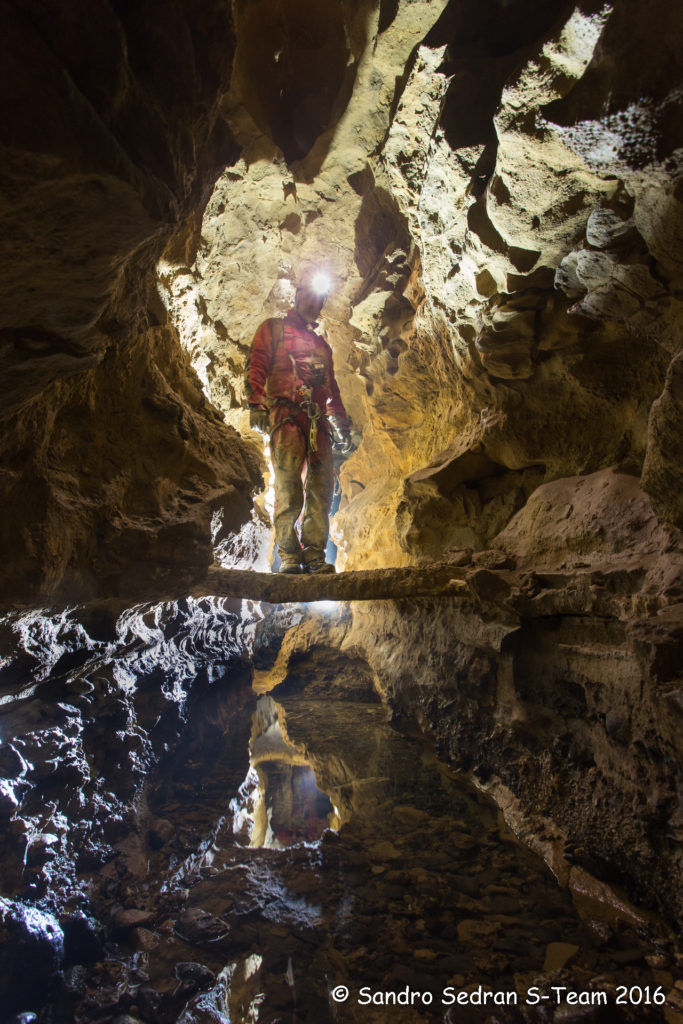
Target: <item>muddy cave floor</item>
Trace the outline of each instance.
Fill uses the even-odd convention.
[[[17,905],[32,907],[65,936],[59,955],[4,921],[2,974],[12,974],[2,1021],[169,1024],[394,1021],[681,1021],[680,961],[669,933],[580,914],[542,861],[517,841],[492,803],[436,757],[424,740],[397,727],[376,695],[360,690],[343,699],[291,677],[268,693],[261,674],[257,693],[246,656],[258,615],[249,601],[190,601],[132,610],[107,638],[100,622],[79,622],[75,613],[48,620],[14,620],[23,644],[3,663],[2,674],[16,692],[2,705],[3,775],[11,776],[10,750],[15,752],[15,779],[6,783],[21,806],[4,825],[3,890]],[[483,989],[497,994],[497,1005],[483,1004]],[[27,690],[19,685],[28,672],[36,682]]]

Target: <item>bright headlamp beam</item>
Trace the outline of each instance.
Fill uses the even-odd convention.
[[[320,295],[327,295],[331,288],[331,282],[329,277],[330,276],[323,272],[317,272],[313,278],[312,283],[313,291]]]

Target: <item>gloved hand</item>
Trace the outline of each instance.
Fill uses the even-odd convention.
[[[341,421],[335,417],[330,417],[330,421],[333,433],[333,444],[332,442],[333,451],[339,454],[346,455],[350,453],[353,449],[353,442],[351,433],[350,424]]]
[[[250,428],[257,430],[266,435],[269,433],[269,413],[267,407],[260,405],[253,405],[249,407],[250,419]]]
[[[347,455],[353,450],[353,443],[350,431],[345,429],[340,431],[333,445],[333,450],[342,455]]]

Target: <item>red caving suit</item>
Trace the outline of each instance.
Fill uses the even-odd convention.
[[[348,429],[348,419],[334,374],[332,350],[325,340],[313,330],[318,324],[307,325],[296,310],[292,309],[282,320],[268,320],[261,324],[253,339],[246,379],[250,405],[263,405],[269,409],[269,425],[275,485],[275,510],[274,521],[277,544],[281,555],[308,564],[324,558],[329,529],[329,517],[334,487],[331,429],[326,414],[334,416],[342,427]],[[302,513],[300,540],[294,527]],[[315,425],[312,431],[309,411],[313,412]],[[315,419],[316,407],[320,418]]]

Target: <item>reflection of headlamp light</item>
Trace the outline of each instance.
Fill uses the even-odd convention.
[[[320,296],[327,295],[331,289],[331,281],[329,275],[323,272],[317,272],[313,278],[312,283],[312,290]]]

